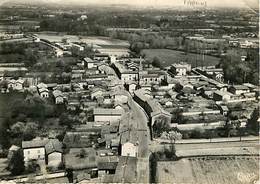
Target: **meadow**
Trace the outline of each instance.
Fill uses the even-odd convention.
[[[149,60],[153,60],[154,57],[157,57],[160,61],[162,66],[165,67],[169,66],[174,63],[185,62],[190,63],[192,66],[193,67],[205,65],[203,66],[211,66],[219,64],[220,58],[215,57],[206,55],[204,57],[204,62],[202,59],[202,55],[198,54],[190,53],[187,54],[181,51],[166,49],[145,49],[143,50],[142,50],[141,54],[145,55],[145,58]]]

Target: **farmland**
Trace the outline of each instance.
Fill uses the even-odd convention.
[[[116,46],[121,46],[128,47],[129,45],[129,43],[128,42],[123,40],[115,39],[109,37],[93,36],[79,36],[62,34],[58,34],[54,32],[52,33],[37,33],[37,36],[42,39],[46,39],[52,42],[58,42],[62,41],[63,38],[67,38],[69,41],[74,42],[82,42],[88,44],[95,44],[99,46],[107,46],[111,45]]]
[[[204,158],[200,158],[182,159],[178,161],[171,162],[167,161],[167,162],[164,161],[158,162],[157,169],[157,181],[161,183],[186,183],[193,184],[197,183],[210,184],[220,184],[224,183],[233,184],[252,183],[260,178],[258,173],[259,167],[259,158],[253,157],[206,157]]]
[[[180,51],[165,49],[144,49],[143,51],[142,49],[142,54],[144,54],[146,59],[151,60],[153,60],[154,57],[157,57],[160,61],[163,67],[166,67],[174,63],[183,62],[191,63],[192,67],[195,67],[197,62],[197,66],[203,66],[201,65],[208,66],[216,65],[219,63],[220,59],[220,58],[215,57],[206,55],[204,56],[205,58],[204,62],[202,62],[202,56],[198,54],[188,53],[187,56],[184,52]]]

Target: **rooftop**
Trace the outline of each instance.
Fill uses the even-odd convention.
[[[94,115],[122,115],[122,111],[120,110],[115,109],[101,108],[95,108],[93,112]]]
[[[45,146],[49,141],[49,139],[45,138],[46,139],[41,139],[37,138],[39,139],[35,139],[31,141],[22,141],[22,147],[23,149],[36,148],[41,147],[45,147]]]
[[[63,152],[62,147],[62,143],[57,139],[51,139],[45,146],[46,153],[49,154],[53,153],[54,152],[58,152],[62,153]]]

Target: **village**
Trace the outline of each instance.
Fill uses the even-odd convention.
[[[259,127],[260,123],[259,110],[259,102],[260,96],[258,71],[259,67],[259,57],[254,55],[259,48],[258,33],[253,31],[257,26],[255,16],[251,15],[233,19],[226,11],[220,12],[211,11],[216,15],[204,18],[211,14],[205,10],[194,16],[188,12],[168,18],[148,13],[137,15],[143,18],[144,25],[150,23],[147,28],[134,28],[123,26],[102,27],[105,31],[105,35],[100,36],[72,34],[49,30],[50,22],[63,16],[64,20],[70,19],[85,28],[92,14],[69,12],[60,9],[57,14],[51,7],[47,12],[42,6],[39,10],[42,14],[40,26],[27,17],[7,16],[0,17],[0,22],[23,20],[24,27],[2,31],[0,25],[0,183],[161,183],[210,183],[251,183],[259,179]],[[195,22],[201,18],[208,28],[189,28],[190,24]],[[35,12],[35,7],[14,6],[19,12]],[[89,31],[102,32],[100,27],[89,26]],[[226,20],[217,20],[222,16],[227,14]],[[119,14],[112,17],[120,22]],[[186,25],[179,29],[180,24]],[[152,24],[151,20],[158,22]],[[234,25],[228,25],[233,21]]]
[[[206,139],[208,142],[215,138],[222,137],[242,137],[250,135],[245,130],[252,113],[257,108],[259,97],[259,87],[249,83],[241,85],[235,85],[223,83],[223,70],[211,66],[194,68],[183,61],[177,61],[170,66],[162,69],[155,67],[149,62],[142,58],[134,58],[126,52],[116,52],[112,48],[111,52],[95,53],[92,58],[86,57],[71,66],[71,82],[66,84],[48,83],[43,83],[39,75],[35,71],[34,75],[23,65],[15,63],[2,64],[1,67],[4,72],[1,78],[1,93],[5,94],[20,93],[25,93],[29,96],[38,98],[44,103],[50,103],[55,106],[63,106],[66,113],[72,114],[78,119],[65,130],[62,139],[56,137],[61,133],[59,129],[53,129],[44,136],[36,137],[31,140],[21,142],[21,146],[13,145],[9,148],[7,160],[11,160],[18,152],[22,152],[25,168],[30,168],[43,175],[38,181],[45,179],[44,175],[52,177],[51,174],[64,177],[66,169],[67,175],[72,175],[70,182],[92,181],[105,182],[122,182],[122,177],[125,182],[137,182],[136,178],[147,182],[147,171],[150,145],[182,141],[187,143],[197,138]],[[52,43],[53,57],[62,58],[64,49],[54,47],[63,43]],[[41,42],[39,37],[33,36],[33,42],[37,43]],[[12,69],[17,73],[24,73],[20,76],[12,76]],[[15,181],[29,181],[29,177],[24,177]],[[85,50],[83,46],[75,46],[79,51]],[[122,171],[121,166],[127,163],[127,169]],[[140,165],[147,165],[141,170],[137,171]],[[70,51],[76,44],[70,44]],[[1,171],[3,176],[9,173]],[[49,44],[45,39],[42,43]]]

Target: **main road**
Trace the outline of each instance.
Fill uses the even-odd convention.
[[[149,183],[149,144],[151,143],[150,130],[148,126],[148,122],[149,120],[146,114],[142,108],[133,100],[133,98],[129,92],[125,90],[125,89],[122,82],[118,77],[114,71],[114,70],[109,67],[110,66],[105,66],[103,65],[101,69],[105,71],[109,71],[110,74],[113,74],[113,79],[111,82],[114,84],[118,84],[118,87],[120,91],[121,92],[128,97],[129,115],[130,113],[129,124],[129,129],[131,136],[135,136],[135,140],[137,140],[138,147],[137,162],[137,183]]]

